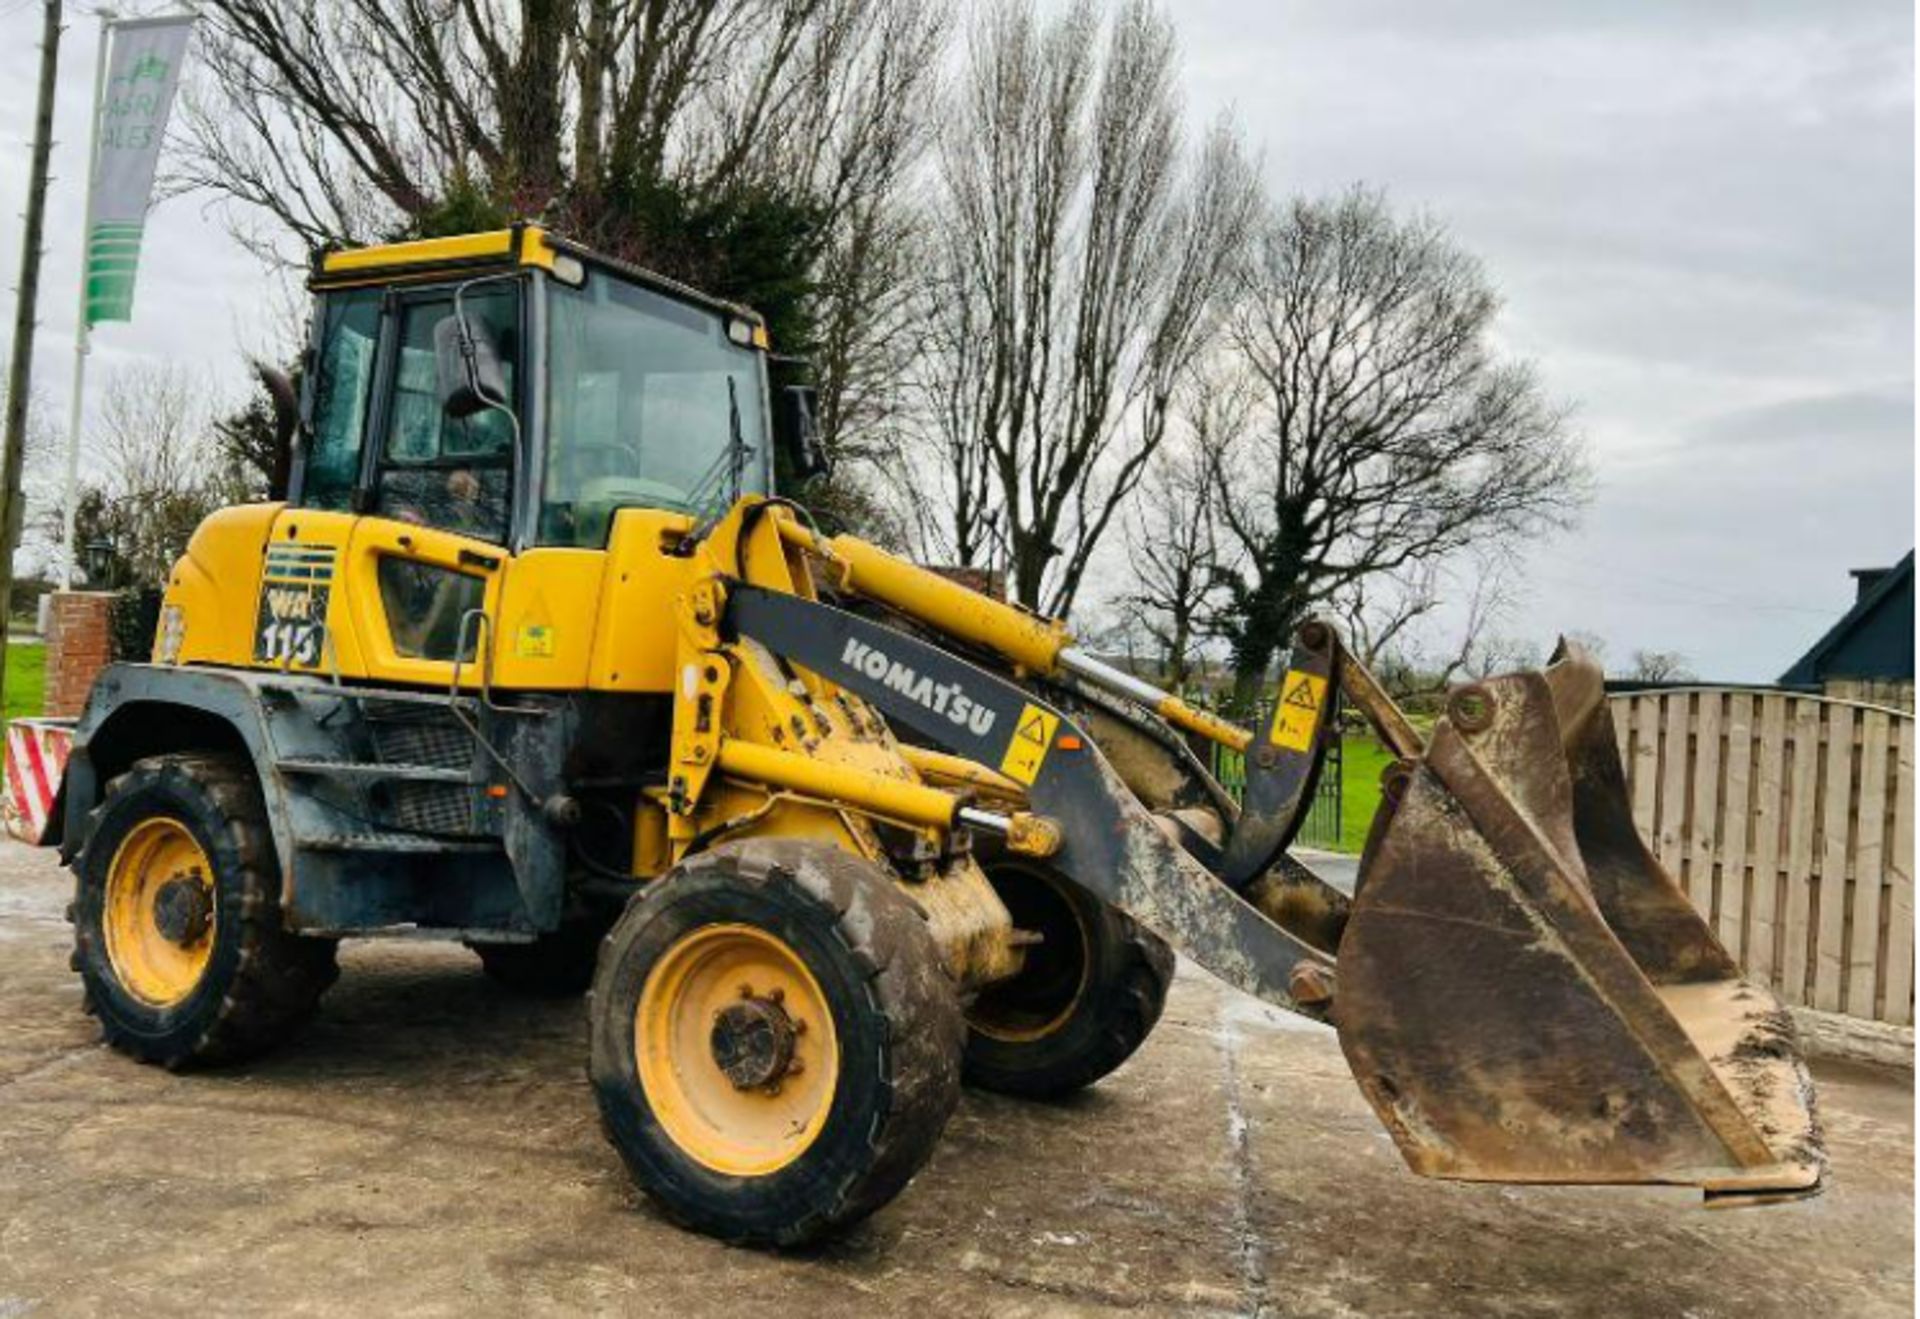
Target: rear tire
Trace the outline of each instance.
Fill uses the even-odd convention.
[[[590,1004],[590,1070],[606,1132],[640,1187],[679,1225],[743,1245],[793,1246],[846,1227],[890,1201],[925,1164],[957,1102],[965,1027],[955,990],[922,915],[879,866],[825,844],[772,838],[719,847],[688,860],[634,899],[603,945]]]
[[[1040,932],[1043,941],[1027,948],[1025,967],[1015,978],[986,987],[969,1010],[964,1075],[969,1084],[1007,1095],[1040,1099],[1056,1098],[1086,1087],[1117,1069],[1143,1045],[1162,1013],[1176,963],[1171,948],[1131,918],[1043,864],[1008,858],[986,862],[987,874],[1020,929]]]
[[[175,754],[143,759],[112,781],[90,820],[86,843],[74,864],[76,896],[69,915],[76,929],[72,967],[83,977],[86,1009],[98,1017],[107,1043],[132,1057],[171,1068],[238,1061],[266,1051],[297,1029],[337,977],[336,940],[301,937],[283,929],[279,902],[280,874],[261,793],[249,763],[239,756]]]

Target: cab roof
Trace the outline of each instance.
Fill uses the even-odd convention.
[[[553,274],[558,260],[564,273],[566,258],[600,268],[674,298],[765,327],[763,317],[750,308],[718,298],[638,266],[596,252],[535,225],[522,223],[504,229],[357,248],[320,249],[314,255],[308,285],[315,290],[407,283],[535,266]]]

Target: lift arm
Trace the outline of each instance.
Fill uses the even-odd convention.
[[[1132,703],[1179,729],[1246,756],[1246,785],[1238,815],[1229,819],[1225,844],[1217,847],[1189,837],[1189,850],[1238,893],[1249,894],[1265,878],[1289,893],[1255,898],[1267,913],[1302,910],[1326,930],[1323,946],[1336,939],[1346,900],[1299,866],[1281,867],[1282,857],[1305,817],[1325,754],[1331,715],[1341,694],[1363,712],[1398,759],[1411,760],[1423,751],[1420,737],[1376,681],[1327,624],[1311,620],[1299,630],[1270,725],[1257,733],[1237,726],[1079,649],[1064,624],[992,599],[849,535],[824,539],[790,517],[780,517],[782,538],[836,566],[841,589],[879,602],[937,634],[997,655],[1013,667],[1015,677],[1073,678]]]
[[[1285,931],[1220,883],[1183,849],[1167,839],[1086,735],[1060,711],[1003,678],[919,640],[837,608],[780,592],[735,583],[727,591],[726,624],[732,631],[840,686],[953,752],[1024,786],[1032,811],[1054,822],[1060,838],[1049,862],[1077,883],[1123,909],[1223,980],[1278,1007],[1322,1017],[1332,981],[1332,959]]]

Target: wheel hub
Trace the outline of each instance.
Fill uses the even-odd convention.
[[[709,1040],[713,1060],[737,1090],[745,1091],[775,1085],[794,1068],[796,1039],[800,1031],[783,1006],[780,997],[757,997],[746,991],[740,1000],[720,1010],[715,1017]]]
[[[212,861],[182,820],[158,814],[141,821],[130,830],[113,853],[106,870],[101,916],[107,956],[116,977],[131,995],[154,1007],[167,1007],[185,1000],[198,987],[210,964],[220,922]]]
[[[164,882],[157,891],[154,902],[153,921],[158,932],[171,943],[184,948],[202,938],[210,928],[213,909],[211,892],[197,873],[177,874]]]
[[[829,1001],[799,951],[769,930],[742,922],[704,924],[679,937],[650,968],[634,1009],[634,1056],[640,1084],[660,1125],[680,1152],[711,1170],[733,1177],[767,1176],[802,1156],[824,1129],[833,1110],[840,1066],[836,1031]]]

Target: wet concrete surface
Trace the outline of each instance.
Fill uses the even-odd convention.
[[[1833,1066],[1817,1070],[1835,1170],[1825,1197],[1777,1208],[1709,1213],[1683,1191],[1524,1189],[1440,1184],[1409,1175],[1350,1080],[1331,1033],[1266,1010],[1184,967],[1162,1026],[1128,1067],[1073,1102],[1046,1107],[970,1093],[933,1162],[900,1199],[840,1242],[787,1257],[731,1249],[668,1227],[635,1193],[599,1131],[584,1077],[580,1004],[520,1000],[484,979],[470,953],[443,945],[353,944],[343,954],[344,975],[310,1028],[273,1057],[239,1069],[181,1077],[138,1065],[100,1047],[67,964],[66,879],[41,852],[0,846],[0,1319],[29,1315],[738,1314],[1091,1315],[1118,1312],[1229,1315],[1875,1316],[1913,1313],[1913,1095],[1907,1075]]]

